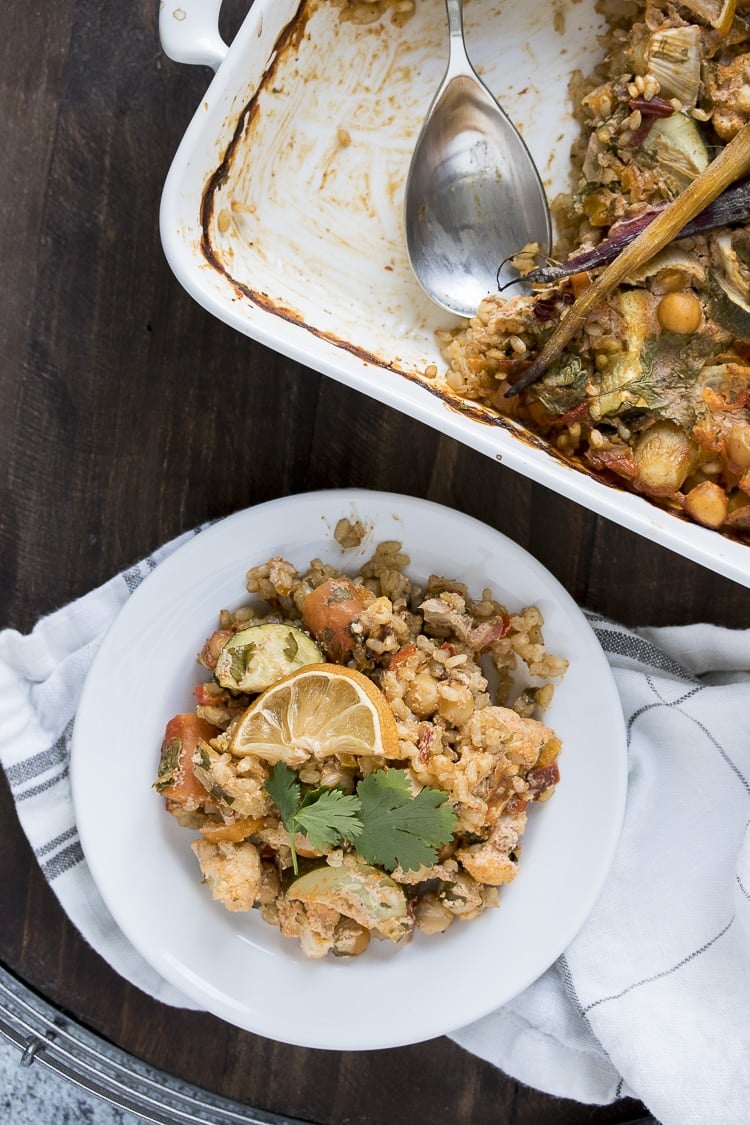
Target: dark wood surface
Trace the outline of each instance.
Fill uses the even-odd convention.
[[[183,529],[272,497],[336,485],[374,487],[425,496],[478,516],[527,548],[562,581],[579,603],[632,624],[711,622],[750,626],[748,591],[593,515],[429,429],[248,341],[195,306],[172,276],[161,252],[157,224],[160,192],[173,152],[211,76],[204,69],[174,66],[160,52],[156,1],[60,0],[52,5],[0,5],[0,164],[2,168],[0,458],[0,623],[27,632],[39,617],[92,588]],[[86,946],[63,914],[34,862],[3,780],[0,784],[0,960],[56,1004],[145,1061],[247,1104],[319,1122],[382,1125],[398,1122],[530,1125],[623,1122],[639,1114],[637,1102],[596,1109],[530,1092],[444,1039],[408,1048],[364,1054],[308,1051],[279,1045],[236,1030],[211,1017],[164,1008],[122,981]],[[238,1],[222,16],[229,36],[244,12]]]

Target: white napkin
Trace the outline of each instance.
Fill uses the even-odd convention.
[[[628,726],[629,788],[623,833],[606,884],[586,924],[557,963],[513,1002],[453,1036],[458,1043],[527,1084],[556,1095],[602,1104],[627,1095],[640,1098],[663,1125],[737,1125],[750,1119],[750,743],[747,722],[750,675],[750,630],[733,631],[708,625],[628,630],[594,615],[588,617],[613,669]]]
[[[103,636],[132,592],[160,561],[195,534],[191,531],[167,544],[154,554],[78,600],[40,620],[29,636],[9,629],[0,632],[0,757],[16,806],[19,819],[44,874],[66,913],[86,940],[122,976],[158,1000],[175,1006],[195,1008],[195,1004],[153,970],[122,934],[100,896],[84,858],[75,822],[69,771],[73,723],[83,683]]]
[[[593,912],[562,958],[514,1001],[451,1037],[460,1045],[528,1085],[558,1096],[600,1105],[628,1095],[640,1098],[663,1125],[737,1125],[748,1118],[750,1099],[750,747],[746,721],[750,675],[750,633],[705,625],[631,631],[595,615],[588,616],[614,672],[627,722],[630,784],[624,829],[609,878]],[[188,533],[81,599],[41,620],[28,637],[8,629],[0,633],[0,755],[22,825],[44,873],[67,914],[90,944],[125,978],[162,1002],[185,1007],[195,1006],[151,969],[120,933],[93,885],[77,836],[68,775],[71,732],[82,683],[104,633],[130,594],[158,563],[194,533]]]

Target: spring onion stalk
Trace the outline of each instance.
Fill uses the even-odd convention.
[[[590,249],[576,251],[564,262],[550,262],[531,271],[519,280],[529,284],[550,284],[579,273],[590,271],[606,265],[617,257],[627,245],[665,209],[665,205],[649,209],[630,219],[620,221],[613,225],[607,238]],[[745,179],[726,190],[676,235],[675,239],[689,238],[733,223],[744,223],[750,221],[750,180]]]

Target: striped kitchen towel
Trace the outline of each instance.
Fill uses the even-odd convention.
[[[560,1096],[599,1103],[630,1095],[641,1099],[663,1125],[735,1125],[750,1120],[750,741],[746,716],[750,692],[750,630],[736,631],[706,625],[628,630],[589,613],[588,618],[608,658],[618,688],[627,725],[629,787],[623,830],[605,886],[585,925],[556,964],[512,1002],[452,1038],[527,1084]],[[607,731],[602,730],[602,753],[606,753]]]
[[[100,897],[85,862],[75,822],[69,771],[73,723],[83,682],[105,632],[127,599],[159,562],[196,533],[187,532],[85,596],[40,621],[29,636],[10,630],[0,631],[0,758],[13,796],[20,821],[45,876],[67,914],[83,936],[118,973],[159,1000],[172,1005],[195,1008],[194,1004],[152,969],[123,936]]]
[[[451,1038],[522,1082],[549,1093],[589,1103],[607,1103],[627,1095],[640,1098],[663,1125],[736,1125],[747,1120],[750,1103],[750,746],[746,716],[750,681],[750,632],[704,625],[630,630],[590,613],[588,618],[608,658],[620,694],[628,730],[629,790],[623,831],[608,880],[586,924],[557,963],[512,1002]],[[28,637],[8,629],[0,633],[0,755],[22,825],[44,873],[66,912],[85,938],[125,978],[166,1004],[195,1006],[154,972],[124,938],[104,906],[88,871],[78,839],[68,777],[71,732],[82,684],[104,633],[134,589],[159,562],[194,533],[189,533],[79,600],[41,620]]]

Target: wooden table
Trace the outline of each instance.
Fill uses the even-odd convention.
[[[184,529],[273,497],[334,485],[372,487],[428,497],[479,517],[529,549],[583,605],[633,625],[704,621],[750,627],[748,591],[607,522],[438,433],[247,340],[206,314],[184,293],[164,262],[157,230],[159,196],[171,157],[209,78],[207,71],[170,64],[159,47],[155,1],[60,0],[45,6],[0,5],[1,140],[4,200],[0,222],[2,377],[0,388],[0,623],[28,632],[39,617],[85,592]],[[528,1123],[624,1122],[642,1110],[632,1102],[595,1110],[528,1091],[445,1040],[368,1054],[309,1051],[265,1041],[204,1015],[164,1008],[125,983],[84,944],[48,889],[17,821],[4,779],[2,783],[0,961],[52,1002],[145,1061],[244,1103],[316,1122],[387,1125],[397,1122]],[[238,1],[222,16],[229,37],[244,11]]]

